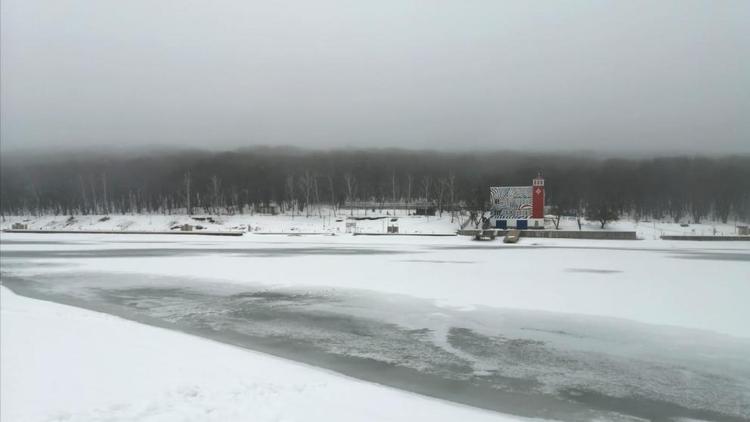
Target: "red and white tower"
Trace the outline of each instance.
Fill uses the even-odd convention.
[[[544,187],[544,180],[540,172],[537,177],[533,179],[532,186],[532,212],[530,224],[531,227],[540,228],[544,228],[544,200],[545,196]]]

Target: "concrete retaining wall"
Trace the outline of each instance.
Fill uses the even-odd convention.
[[[635,231],[568,231],[534,230],[526,230],[521,232],[521,237],[552,238],[588,239],[617,240],[635,240],[637,239]]]
[[[376,233],[360,232],[356,232],[352,235],[359,236],[405,236],[428,237],[439,237],[456,236],[456,233]]]
[[[520,230],[520,237],[539,238],[558,238],[581,239],[616,240],[637,240],[636,231],[587,231],[545,230]],[[459,230],[458,235],[474,236],[483,231],[482,230],[472,229],[466,230]],[[492,229],[484,230],[485,234],[490,231],[494,231],[498,237],[507,235],[507,230]]]
[[[667,240],[680,240],[703,241],[750,241],[750,236],[713,236],[709,235],[705,236],[699,235],[663,235],[660,239]]]

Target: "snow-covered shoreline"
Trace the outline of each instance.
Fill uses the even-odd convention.
[[[93,215],[61,216],[6,216],[0,227],[4,229],[11,228],[14,223],[22,223],[27,225],[29,229],[44,230],[73,230],[141,231],[152,232],[177,231],[179,226],[186,224],[192,225],[194,231],[240,231],[252,233],[316,233],[343,234],[347,232],[346,223],[351,216],[347,213],[329,211],[325,214],[308,216],[302,215],[252,215],[248,214],[213,216],[175,214],[171,215],[156,214],[148,215]],[[447,213],[440,217],[409,216],[401,214],[397,216],[401,231],[407,233],[455,233],[459,226],[457,216],[451,223],[451,217]],[[356,231],[378,233],[387,231],[387,225],[392,217],[388,212],[354,216],[361,219],[356,221]]]
[[[408,215],[402,210],[393,211],[383,210],[365,214],[361,211],[352,214],[344,210],[334,213],[331,209],[323,213],[309,216],[301,215],[279,215],[245,214],[214,216],[176,214],[172,215],[154,214],[127,215],[23,216],[4,216],[0,224],[0,229],[9,229],[16,223],[22,223],[35,230],[62,230],[81,231],[90,230],[113,231],[139,231],[152,232],[175,231],[177,226],[188,224],[201,227],[204,231],[240,231],[252,233],[275,233],[284,234],[309,233],[347,234],[346,223],[357,217],[355,231],[371,233],[386,233],[391,218],[396,218],[400,233],[415,234],[439,234],[456,233],[468,216],[452,216],[447,212],[440,216],[422,216]],[[635,231],[640,239],[657,239],[662,235],[736,235],[738,222],[706,222],[695,224],[681,224],[665,220],[649,220],[637,221],[623,219],[608,223],[603,230],[610,231]],[[568,230],[579,230],[575,218],[562,218],[559,229]],[[582,230],[601,231],[599,223],[584,220]]]

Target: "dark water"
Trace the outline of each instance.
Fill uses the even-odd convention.
[[[701,331],[650,325],[609,318],[490,308],[465,310],[436,306],[432,301],[347,289],[269,289],[262,286],[228,284],[214,280],[72,271],[22,278],[14,270],[39,266],[28,258],[46,258],[48,266],[72,256],[94,259],[113,256],[152,257],[192,254],[245,254],[282,259],[302,252],[301,248],[215,249],[189,250],[168,248],[134,250],[2,252],[2,284],[19,294],[105,312],[148,324],[169,328],[331,369],[354,377],[456,402],[517,415],[572,421],[599,420],[640,420],[669,421],[684,418],[721,421],[750,421],[750,341]],[[304,253],[349,255],[399,253],[363,247],[305,248]],[[570,268],[577,272],[595,271],[587,268]]]

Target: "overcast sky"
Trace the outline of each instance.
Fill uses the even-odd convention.
[[[458,149],[464,148],[687,152],[750,152],[750,1],[630,0],[611,1],[395,0],[218,0],[2,0],[1,135],[3,149],[81,146],[193,146],[225,148],[257,144],[311,147],[353,146]]]

